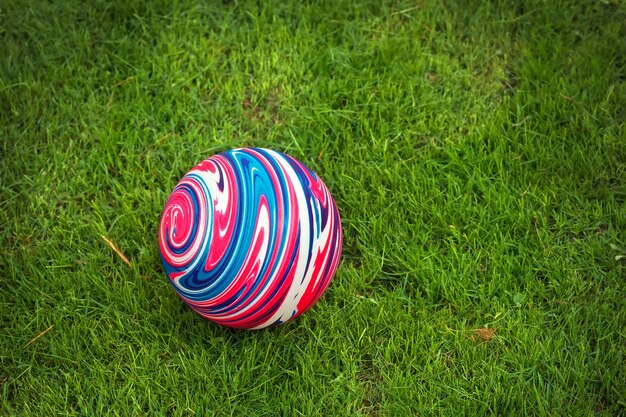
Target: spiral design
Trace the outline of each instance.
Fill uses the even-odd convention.
[[[244,148],[218,154],[197,165],[176,185],[165,206],[160,223],[159,246],[166,275],[182,299],[199,314],[221,325],[238,328],[259,329],[295,318],[313,305],[327,288],[338,266],[342,243],[341,223],[335,202],[323,182],[301,162],[280,152],[257,148]]]

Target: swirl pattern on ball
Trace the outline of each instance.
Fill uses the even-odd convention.
[[[256,329],[284,322],[300,315],[316,302],[328,286],[338,266],[342,243],[342,231],[337,207],[325,184],[301,162],[280,152],[257,148],[243,148],[218,154],[197,165],[176,185],[165,206],[161,219],[159,235],[159,247],[165,271],[175,289],[186,303],[198,313],[216,323],[230,327]]]

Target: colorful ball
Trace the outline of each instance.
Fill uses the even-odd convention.
[[[165,272],[176,291],[191,308],[213,322],[233,328],[259,329],[295,318],[311,307],[327,288],[338,266],[342,244],[342,229],[336,204],[324,183],[301,162],[280,152],[256,148],[233,149],[213,156],[194,167],[176,186],[166,203],[161,219],[159,235],[159,247]]]

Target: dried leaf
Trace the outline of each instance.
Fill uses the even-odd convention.
[[[484,328],[480,328],[475,331],[473,339],[475,340],[479,339],[483,341],[490,341],[494,338],[496,333],[496,329],[482,327]]]

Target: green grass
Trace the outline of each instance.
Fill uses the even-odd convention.
[[[626,415],[626,258],[626,167],[626,4],[620,0],[592,1],[383,1],[281,2],[105,1],[4,1],[0,8],[0,415],[309,416]],[[161,208],[174,185],[195,163],[217,152],[239,146],[264,146],[284,151],[305,162],[325,180],[339,204],[345,236],[343,261],[329,290],[316,306],[296,321],[260,332],[231,331],[203,320],[180,301],[161,270],[156,237]],[[126,267],[99,235],[111,238],[133,263]]]

